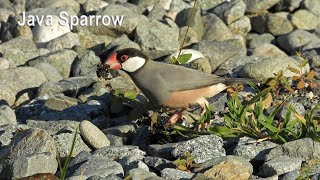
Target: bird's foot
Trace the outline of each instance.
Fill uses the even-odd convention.
[[[181,113],[186,109],[183,109],[176,111],[169,119],[167,124],[170,125],[174,124],[175,123],[179,120],[184,118],[184,115]]]

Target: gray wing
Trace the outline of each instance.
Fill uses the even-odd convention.
[[[211,85],[219,83],[224,83],[226,80],[226,78],[222,78],[211,74],[205,73],[195,70],[181,66],[162,63],[158,64],[156,61],[155,65],[159,65],[154,67],[154,71],[161,76],[161,78],[167,82],[166,85],[168,90],[170,91],[174,91],[189,90],[198,88],[211,86]]]

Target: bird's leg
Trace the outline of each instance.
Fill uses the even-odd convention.
[[[203,97],[202,97],[200,98],[195,102],[198,103],[200,105],[203,110],[202,111],[200,115],[201,118],[206,112],[208,106],[209,108],[209,102]],[[198,129],[199,131],[204,128],[207,127],[208,123],[206,121],[206,123],[199,125]]]
[[[182,116],[182,112],[186,110],[186,108],[181,108],[183,109],[178,110],[169,118],[168,123],[170,125],[174,124],[176,122],[180,119],[182,119],[183,115]]]
[[[203,97],[200,98],[195,102],[200,105],[202,109],[202,111],[200,115],[201,116],[203,116],[205,113],[208,106],[209,108],[209,102]]]

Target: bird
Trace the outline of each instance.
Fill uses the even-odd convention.
[[[203,115],[209,105],[207,98],[210,98],[218,94],[223,91],[232,84],[246,82],[252,79],[240,78],[228,78],[216,76],[212,74],[206,73],[186,67],[162,62],[152,60],[145,54],[139,50],[134,48],[126,48],[117,51],[111,54],[104,63],[109,69],[118,70],[122,70],[128,74],[135,84],[149,100],[151,102],[157,105],[174,109],[179,109],[168,121],[169,124],[173,124],[180,118],[182,112],[192,105],[199,104],[203,110],[201,114]]]

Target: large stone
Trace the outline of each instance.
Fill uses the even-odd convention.
[[[32,88],[36,88],[40,86],[43,83],[47,81],[47,80],[44,74],[39,70],[35,68],[31,67],[19,67],[17,68],[13,68],[0,71],[0,86],[4,87],[5,88],[1,90],[0,96],[1,95],[0,99],[4,99],[4,100],[8,101],[9,105],[12,105],[15,101],[12,96],[14,94],[15,96],[22,91],[28,90],[32,90]]]
[[[319,23],[320,23],[319,19],[320,18],[311,12],[303,9],[296,11],[292,16],[292,21],[293,25],[295,25],[298,29],[313,30],[314,30]]]
[[[203,17],[205,26],[204,29],[203,39],[208,40],[213,40],[222,41],[227,40],[232,38],[232,34],[231,32],[226,25],[219,17],[214,14],[211,14],[211,13]]]
[[[244,0],[244,1],[246,4],[246,12],[249,13],[258,13],[267,11],[267,10],[279,2],[281,0]]]
[[[12,178],[16,179],[17,178],[27,177],[28,176],[40,173],[49,173],[53,174],[57,171],[58,163],[56,159],[55,155],[52,154],[47,152],[43,152],[43,153],[34,154],[22,156],[19,156],[13,163],[11,168],[12,170]]]
[[[226,2],[214,8],[213,12],[219,16],[226,24],[230,24],[235,21],[239,19],[243,16],[244,16],[246,8],[246,4],[242,1],[233,1],[229,2]]]

